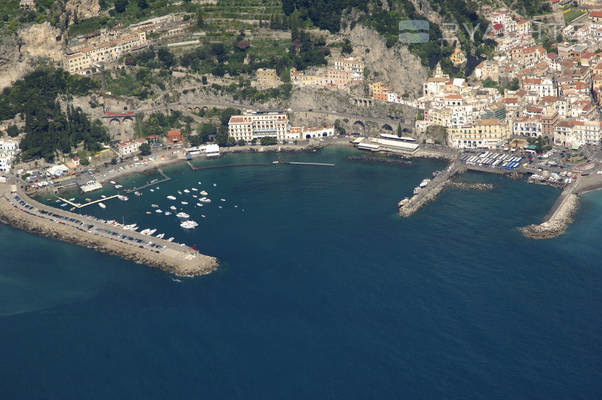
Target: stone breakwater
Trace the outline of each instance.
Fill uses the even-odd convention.
[[[568,226],[572,221],[572,217],[578,208],[579,200],[578,196],[570,191],[565,191],[554,205],[548,217],[540,224],[535,224],[520,228],[520,230],[523,234],[525,236],[532,239],[548,239],[557,237],[563,234],[566,230]]]
[[[491,184],[476,183],[472,184],[460,182],[455,182],[451,181],[447,184],[451,187],[452,187],[465,190],[470,190],[485,191],[492,190],[494,186]]]
[[[0,221],[25,231],[33,233],[86,247],[103,253],[120,257],[141,264],[158,268],[182,277],[190,277],[208,274],[219,266],[216,258],[177,248],[173,243],[152,238],[152,242],[160,244],[165,243],[166,247],[158,253],[142,246],[137,247],[132,244],[117,240],[109,236],[102,236],[50,218],[44,218],[36,213],[43,208],[49,211],[47,206],[42,205],[26,197],[20,193],[20,199],[27,199],[27,205],[35,208],[31,210],[21,209],[9,195],[0,195]],[[52,211],[64,217],[72,217],[76,219],[82,219],[81,215],[53,209]],[[124,231],[125,234],[135,236],[144,236],[130,231]],[[107,228],[116,231],[120,229],[107,224]],[[145,240],[151,239],[145,236]],[[104,229],[104,226],[97,226]]]
[[[412,165],[412,162],[408,160],[399,158],[395,158],[384,156],[348,156],[347,160],[352,161],[370,163],[383,163],[391,165]]]

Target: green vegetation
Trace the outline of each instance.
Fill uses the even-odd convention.
[[[289,16],[296,12],[303,20],[311,20],[313,24],[323,29],[326,29],[334,33],[339,31],[340,27],[340,22],[343,11],[350,8],[355,7],[365,12],[368,12],[368,2],[360,0],[339,0],[335,1],[323,0],[283,0],[282,5],[284,13]]]
[[[165,136],[170,129],[180,129],[186,126],[185,124],[192,122],[192,118],[184,115],[178,111],[174,111],[167,115],[166,115],[161,112],[155,112],[150,115],[148,119],[144,120],[141,118],[136,118],[136,124],[135,128],[136,136],[141,137],[147,137],[153,135]]]
[[[578,9],[569,9],[563,13],[564,20],[567,25],[577,18],[587,13],[587,11],[583,11]]]
[[[424,16],[416,10],[412,2],[401,0],[387,0],[388,7],[384,7],[381,0],[364,1],[354,0],[340,0],[336,1],[316,0],[283,0],[283,9],[286,15],[297,16],[303,20],[310,20],[315,26],[335,32],[339,31],[341,17],[344,11],[352,8],[356,8],[364,12],[359,21],[373,28],[386,38],[387,47],[391,47],[398,42],[399,34],[399,22],[408,19],[426,20]],[[453,22],[461,26],[465,25],[472,30],[477,27],[474,34],[474,40],[471,39],[465,29],[458,29],[457,35],[464,51],[470,53],[472,49],[477,53],[487,53],[494,44],[484,39],[483,34],[488,22],[477,15],[478,2],[470,0],[429,0],[431,7],[441,15],[446,22]],[[441,43],[442,36],[440,27],[431,21],[429,33],[430,39],[427,43],[413,44],[409,45],[410,50],[420,57],[423,64],[432,67],[441,60],[443,68],[447,70],[452,68],[447,59],[453,50],[450,45]]]
[[[2,36],[14,34],[23,24],[32,23],[42,23],[46,21],[50,22],[53,26],[57,26],[60,21],[63,12],[63,3],[53,0],[40,0],[36,1],[36,7],[33,11],[19,8],[20,0],[3,0],[0,4],[0,43]]]
[[[147,143],[142,143],[140,146],[139,151],[140,149],[140,154],[143,156],[147,156],[151,154],[152,150],[151,151],[151,146]]]
[[[292,31],[293,42],[265,41],[246,41],[244,34],[240,34],[235,38],[219,43],[207,43],[182,54],[177,61],[178,64],[200,74],[212,74],[220,77],[227,74],[231,76],[239,76],[243,74],[253,74],[258,68],[275,68],[281,77],[287,76],[289,68],[294,67],[301,71],[310,66],[327,64],[325,56],[331,54],[323,38],[315,38],[304,31]]]
[[[11,125],[7,128],[6,132],[9,137],[16,137],[18,136],[20,132],[17,126],[15,125]]]
[[[166,70],[160,70],[158,73],[146,67],[140,67],[134,72],[129,74],[126,70],[122,70],[114,76],[109,72],[104,72],[104,76],[106,84],[106,89],[115,95],[126,96],[134,96],[142,100],[149,98],[155,95],[153,88],[153,84],[163,90],[166,88],[165,83],[170,80],[171,76],[170,72]]]
[[[518,90],[520,88],[520,84],[518,78],[514,78],[504,87],[509,90],[514,91]]]
[[[87,95],[91,90],[99,88],[98,82],[89,78],[71,75],[60,69],[44,68],[35,71],[14,83],[12,87],[4,89],[0,98],[0,120],[13,119],[18,113],[24,118],[26,135],[20,145],[23,152],[23,159],[27,160],[43,157],[48,160],[52,160],[57,152],[69,153],[74,148],[83,143],[85,149],[94,152],[102,149],[101,143],[107,143],[109,139],[106,131],[99,120],[90,122],[80,108],[68,107],[65,115],[56,99],[60,95],[64,95],[67,99],[72,95]]]
[[[210,136],[213,136],[217,134],[217,129],[214,124],[208,123],[201,123],[197,128],[197,135],[189,136],[189,141],[192,146],[197,146],[208,141]]]
[[[538,15],[551,12],[550,2],[546,0],[504,0],[507,6],[521,13],[529,16]]]
[[[127,55],[123,58],[126,65],[135,66],[142,66],[148,68],[157,69],[161,68],[166,69],[173,67],[176,63],[175,57],[167,47],[160,47],[157,51],[153,46],[141,52]]]
[[[273,137],[271,137],[265,136],[260,139],[260,143],[264,146],[273,145],[277,144],[277,139]]]

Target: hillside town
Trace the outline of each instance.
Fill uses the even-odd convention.
[[[414,97],[394,91],[392,82],[371,76],[361,55],[350,50],[329,55],[325,66],[311,66],[302,70],[290,68],[290,83],[294,88],[333,91],[369,107],[380,104],[409,107],[417,112],[412,129],[391,126],[379,132],[362,132],[354,127],[347,130],[331,122],[299,124],[298,110],[246,109],[238,115],[230,115],[225,127],[229,146],[264,146],[322,140],[346,133],[372,136],[358,147],[365,150],[414,153],[423,145],[437,145],[461,151],[514,148],[542,153],[556,147],[576,150],[584,146],[599,146],[602,132],[599,109],[602,104],[602,7],[581,2],[582,11],[573,22],[553,27],[553,35],[562,40],[542,45],[540,35],[550,35],[550,27],[539,19],[529,20],[509,9],[485,9],[489,24],[485,36],[496,43],[492,57],[482,57],[467,75],[446,71],[439,62],[423,83],[421,96]],[[193,19],[189,13],[175,13],[75,36],[65,44],[62,65],[67,72],[84,76],[97,76],[107,70],[123,68],[124,56],[136,54],[158,44],[170,46],[190,45]],[[135,158],[145,149],[144,153],[180,150],[185,154],[205,154],[198,145],[191,145],[189,134],[182,134],[182,128],[168,127],[149,135],[113,135],[110,145],[96,155],[99,160],[115,162]],[[283,84],[283,76],[274,68],[255,69],[251,85],[258,90],[270,90]],[[8,173],[19,156],[18,144],[20,137],[1,142],[0,171]],[[134,111],[114,111],[104,104],[103,124],[110,126],[115,122],[124,127],[133,125]],[[459,70],[466,67],[469,58],[460,45],[456,32],[443,32],[456,45],[449,58],[450,64]],[[89,156],[84,161],[77,156],[60,158],[57,162],[67,167],[55,171],[58,176],[80,170],[94,160]],[[567,13],[566,9],[554,3],[556,12]],[[217,135],[211,134],[206,139],[214,142]],[[22,7],[30,7],[29,2],[22,2]],[[432,135],[436,130],[444,135]]]

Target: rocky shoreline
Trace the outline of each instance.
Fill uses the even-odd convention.
[[[74,244],[132,261],[136,263],[158,268],[181,277],[191,277],[203,275],[210,273],[218,268],[218,262],[216,258],[199,254],[187,259],[180,259],[175,255],[170,255],[165,252],[158,254],[145,249],[136,248],[131,245],[84,232],[67,225],[54,223],[16,209],[4,196],[0,196],[0,222],[28,232]]]

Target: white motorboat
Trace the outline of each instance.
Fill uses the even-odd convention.
[[[104,209],[108,208],[107,207],[104,203],[100,202],[99,204],[98,202],[98,206]]]
[[[179,218],[186,219],[190,217],[190,215],[186,213],[182,212],[179,213],[175,215]]]
[[[198,225],[198,223],[194,221],[190,220],[188,220],[181,223],[180,226],[185,229],[192,229],[197,227]]]
[[[166,197],[168,198],[166,199],[172,200],[176,200],[176,197],[170,195]]]

